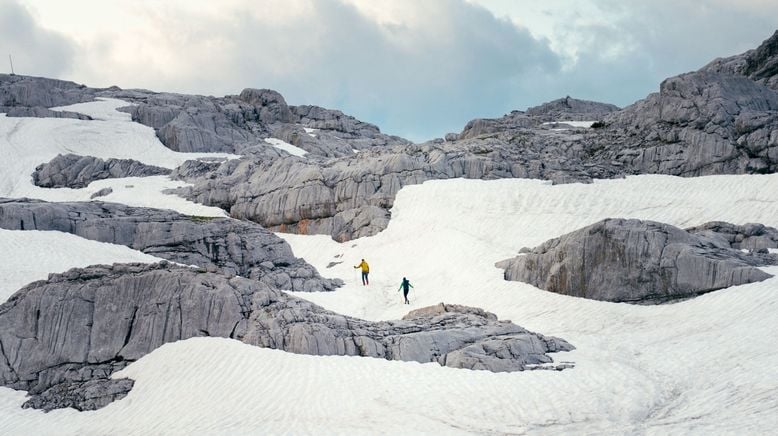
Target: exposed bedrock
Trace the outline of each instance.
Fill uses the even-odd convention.
[[[475,179],[522,178],[545,178],[560,182],[589,181],[589,174],[604,177],[613,176],[612,169],[597,166],[583,167],[579,159],[559,157],[565,155],[576,156],[579,145],[566,139],[567,134],[550,132],[548,143],[519,147],[508,144],[498,138],[402,146],[380,152],[363,151],[354,157],[331,160],[323,163],[301,159],[259,160],[248,158],[230,161],[198,180],[193,180],[195,186],[179,190],[180,194],[196,202],[223,208],[234,217],[255,221],[268,228],[288,232],[310,234],[328,234],[340,241],[373,235],[386,227],[396,193],[404,186],[421,183],[427,180],[462,177]]]
[[[725,222],[710,222],[699,226],[687,229],[688,232],[705,237],[736,249],[756,251],[763,252],[767,249],[778,248],[778,229],[757,223],[751,223],[743,225],[737,225]]]
[[[138,105],[123,109],[131,114],[133,120],[154,128],[161,142],[173,150],[185,152],[230,152],[265,155],[267,151],[276,152],[264,139],[272,137],[286,141],[307,151],[317,157],[336,157],[354,154],[352,150],[394,144],[408,144],[407,140],[395,136],[385,135],[374,125],[360,121],[339,111],[313,106],[289,106],[281,94],[275,91],[266,89],[245,89],[238,96],[211,97],[164,93],[135,94],[128,97]]]
[[[73,154],[60,154],[49,162],[39,165],[32,174],[33,182],[36,186],[51,188],[82,188],[87,186],[93,181],[111,178],[140,177],[171,174],[172,170],[165,168],[145,164],[136,160],[128,159],[109,159],[105,160],[90,156],[81,156]]]
[[[4,74],[0,74],[0,107],[12,108],[26,107],[33,111],[38,111],[42,114],[49,114],[43,108],[69,105],[93,100],[99,90],[72,82],[46,78]]]
[[[497,263],[497,267],[505,269],[505,279],[525,282],[546,290],[562,294],[604,301],[639,303],[658,303],[695,296],[727,287],[765,280],[771,276],[755,266],[777,263],[776,255],[766,254],[748,254],[732,248],[719,238],[713,239],[658,222],[622,219],[607,219],[550,240],[522,255]]]
[[[165,262],[160,264],[117,264],[113,266],[94,266],[51,275],[47,281],[34,282],[16,293],[0,307],[0,384],[16,389],[27,390],[32,397],[24,406],[47,409],[73,407],[80,410],[94,410],[124,396],[132,387],[132,380],[123,379],[111,380],[110,375],[165,343],[200,336],[233,338],[248,344],[302,354],[363,356],[405,361],[436,362],[444,366],[495,371],[519,371],[541,365],[550,369],[563,369],[570,364],[554,365],[549,353],[574,349],[567,341],[530,332],[508,321],[499,321],[495,315],[473,308],[444,304],[412,312],[399,321],[371,322],[340,315],[252,280],[206,272]]]
[[[288,244],[269,231],[254,223],[227,218],[191,217],[168,210],[129,207],[121,204],[100,202],[49,203],[33,200],[0,199],[0,228],[12,230],[54,230],[74,234],[87,239],[122,245],[165,259],[187,265],[196,265],[209,270],[218,270],[260,281],[278,289],[309,292],[330,291],[341,285],[343,281],[322,278],[314,268],[302,259],[294,257]]]

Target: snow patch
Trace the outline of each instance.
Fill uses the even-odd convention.
[[[551,126],[559,124],[565,124],[570,126],[574,128],[590,128],[596,121],[555,121],[553,122],[545,122],[541,124],[546,125],[551,125]],[[555,130],[565,130],[565,128],[560,128],[558,129],[552,129]]]
[[[134,262],[153,263],[161,261],[161,259],[124,246],[88,240],[71,234],[55,231],[15,231],[0,229],[0,253],[4,254],[0,263],[0,303],[4,302],[15,292],[24,286],[34,281],[47,279],[49,273],[59,273],[75,267],[85,267],[90,265]]]
[[[276,138],[266,138],[265,142],[294,156],[304,157],[307,153],[307,151],[281,140]]]
[[[115,111],[117,107],[128,106],[126,102],[114,99],[102,99],[98,101],[56,108],[60,110],[76,110],[105,120],[84,120],[45,118],[14,118],[0,114],[0,156],[4,156],[0,164],[0,197],[20,198],[26,197],[50,201],[88,201],[90,195],[102,187],[110,186],[115,189],[128,183],[119,179],[96,182],[84,189],[50,189],[37,187],[32,182],[31,176],[37,166],[49,161],[58,155],[70,153],[101,158],[135,159],[144,163],[173,169],[190,159],[207,158],[232,159],[240,156],[221,153],[182,153],[173,151],[162,145],[151,128],[128,120],[126,114]],[[209,208],[151,189],[169,189],[186,185],[163,177],[144,181],[133,181],[136,187],[143,186],[145,190],[135,190],[136,195],[131,200],[133,205],[150,207],[169,208],[173,205],[187,205],[176,210],[188,210],[199,215],[225,215],[215,208]],[[122,194],[116,193],[115,202]]]

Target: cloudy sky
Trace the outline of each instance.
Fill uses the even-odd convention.
[[[290,104],[314,104],[338,109],[380,126],[384,131],[420,141],[458,130],[471,118],[497,116],[567,95],[625,106],[657,89],[661,79],[698,68],[716,57],[735,54],[756,46],[778,29],[778,0],[543,0],[219,0],[123,1],[95,0],[0,0],[0,53],[13,53],[16,73],[69,79],[92,86],[117,86],[213,95],[237,94],[245,87],[270,88],[280,91]]]

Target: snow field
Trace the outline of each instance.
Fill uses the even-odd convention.
[[[778,278],[719,291],[672,305],[640,306],[592,301],[549,293],[522,283],[505,281],[493,263],[514,256],[523,245],[529,247],[607,217],[650,219],[686,227],[713,220],[778,226],[778,175],[704,177],[687,179],[665,176],[648,176],[557,186],[534,180],[447,180],[406,187],[398,193],[389,227],[377,236],[339,244],[324,236],[280,235],[324,276],[343,278],[348,284],[334,293],[296,294],[337,312],[374,320],[399,318],[410,310],[442,301],[481,307],[538,333],[563,337],[578,348],[574,352],[551,354],[556,361],[574,361],[575,369],[499,374],[369,358],[304,356],[253,347],[227,339],[199,338],[165,345],[115,375],[137,380],[128,397],[92,413],[61,409],[48,413],[20,408],[26,393],[0,387],[0,434],[138,434],[375,433],[690,434],[770,434],[778,424]],[[31,188],[30,175],[35,166],[65,152],[106,157],[134,158],[150,164],[172,167],[192,157],[163,148],[150,129],[131,122],[111,110],[126,103],[106,100],[77,107],[105,121],[89,121],[0,117],[0,196],[46,196],[57,201],[82,198],[107,185],[117,191],[104,199],[155,207],[196,208],[184,213],[207,215],[196,205],[159,193],[165,177],[95,182],[81,191]],[[0,231],[0,250],[7,258],[0,266],[0,299],[24,284],[76,266],[98,263],[157,260],[125,247],[99,243],[56,232]],[[364,257],[371,265],[371,286],[362,287],[354,267]],[[412,281],[411,306],[404,305],[397,289],[404,275]],[[329,261],[344,261],[328,270]],[[778,276],[778,266],[765,269]]]
[[[3,260],[0,264],[0,303],[5,302],[11,295],[24,286],[34,281],[47,279],[49,273],[59,273],[75,267],[84,267],[97,264],[109,264],[123,262],[141,262],[152,263],[163,260],[123,246],[88,240],[71,234],[55,231],[15,231],[0,229],[0,253],[4,253]]]
[[[111,158],[134,159],[147,164],[173,169],[187,160],[207,157],[234,158],[238,156],[218,153],[181,153],[172,151],[161,144],[151,128],[130,121],[130,115],[115,110],[129,103],[113,99],[102,99],[94,102],[83,103],[53,109],[84,113],[98,119],[84,120],[45,118],[17,118],[0,115],[0,197],[27,197],[50,201],[88,201],[91,194],[104,187],[112,187],[116,193],[113,198],[105,197],[107,201],[120,201],[129,198],[137,206],[171,208],[178,207],[179,212],[207,216],[223,216],[224,212],[218,209],[195,204],[173,195],[163,194],[162,190],[186,186],[183,182],[171,180],[167,177],[145,178],[109,179],[93,183],[82,189],[50,189],[37,187],[33,184],[31,175],[37,166],[51,160],[59,154],[69,153],[106,159]],[[117,192],[128,189],[128,184],[139,189],[123,194]]]

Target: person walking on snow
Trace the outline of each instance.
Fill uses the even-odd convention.
[[[362,274],[362,281],[363,285],[368,285],[369,283],[368,277],[369,271],[369,266],[367,262],[363,259],[362,259],[360,264],[354,267],[355,269],[357,268],[361,268]]]
[[[403,290],[404,302],[404,304],[410,304],[410,303],[407,297],[409,292],[410,288],[414,288],[413,287],[410,283],[407,278],[403,277],[403,278],[402,282],[398,291]]]

